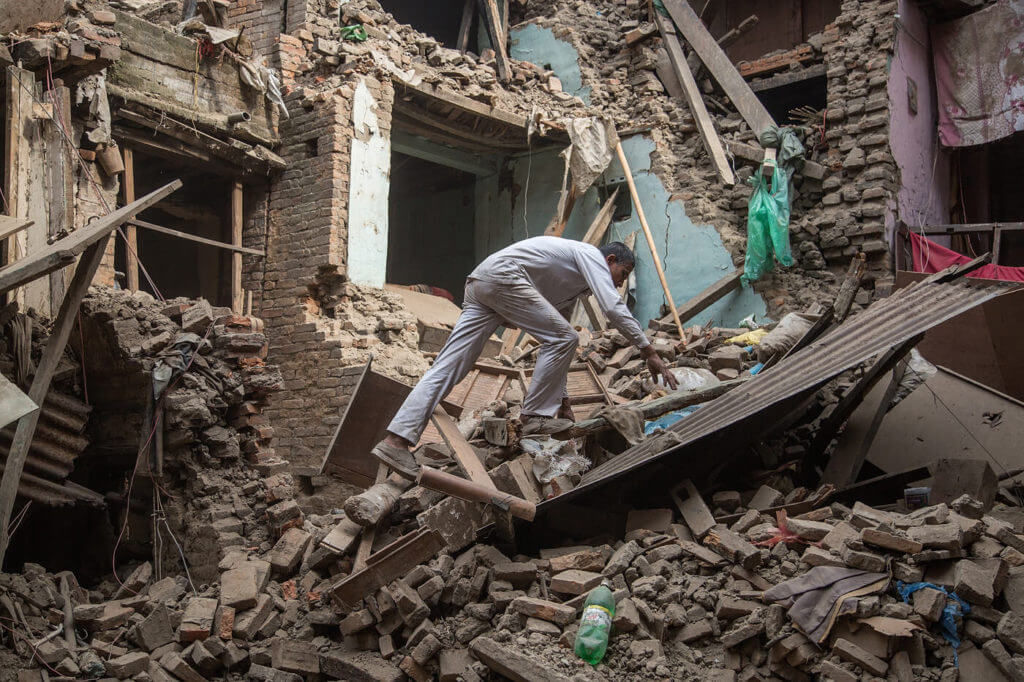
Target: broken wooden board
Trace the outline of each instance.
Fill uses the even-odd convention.
[[[724,297],[731,292],[740,288],[741,284],[740,280],[743,273],[743,268],[737,268],[709,286],[686,302],[681,305],[677,309],[678,316],[685,324],[689,323],[693,318]],[[664,324],[672,323],[672,315],[667,315],[660,320]]]
[[[581,241],[594,246],[600,246],[614,213],[615,205],[617,198],[621,188],[617,187],[613,193],[608,198],[591,224]]]
[[[759,145],[753,145],[737,141],[729,140],[727,144],[728,149],[736,158],[753,163],[759,166],[763,160],[765,152]],[[818,163],[811,161],[805,161],[801,171],[798,173],[806,177],[817,180],[822,180],[828,171],[828,168]]]
[[[35,253],[30,254],[0,269],[0,293],[8,291],[73,263],[78,255],[107,235],[118,226],[127,221],[129,217],[151,206],[182,186],[181,180],[175,180],[137,200],[76,230],[65,238],[59,240]]]
[[[439,406],[434,411],[431,420],[452,452],[456,460],[469,479],[476,484],[497,491],[481,460],[477,455],[475,450],[462,435],[455,421]]]
[[[698,56],[757,136],[776,124],[768,111],[756,96],[732,62],[686,0],[663,0],[664,5],[683,37]]]
[[[439,532],[422,528],[414,532],[405,535],[368,557],[365,568],[341,579],[328,588],[328,592],[333,600],[345,609],[354,609],[362,598],[405,574],[413,567],[430,559],[443,549],[444,544]]]
[[[233,60],[203,60],[196,66],[196,40],[175,33],[125,12],[113,10],[116,17],[116,27],[121,36],[121,56],[107,72],[107,87],[110,94],[195,123],[200,127],[212,128],[231,136],[273,148],[279,142],[273,114],[274,107],[261,92],[244,84],[239,74],[239,69]],[[227,124],[228,115],[240,111],[250,112],[251,120],[233,125]]]
[[[704,102],[702,94],[693,74],[687,64],[682,48],[671,21],[655,11],[654,16],[669,56],[669,60],[677,77],[690,111],[693,116],[705,148],[721,180],[727,185],[734,185],[736,180],[721,142]]]
[[[867,461],[885,471],[897,471],[931,464],[940,452],[942,456],[987,460],[991,456],[998,471],[1012,471],[1024,468],[1024,449],[1020,445],[1024,440],[1024,402],[999,392],[939,365],[938,372],[901,401],[888,413],[867,455]]]

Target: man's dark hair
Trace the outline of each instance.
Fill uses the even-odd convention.
[[[615,241],[599,247],[603,256],[614,255],[617,263],[625,266],[635,264],[635,256],[632,250],[623,243],[618,241]]]

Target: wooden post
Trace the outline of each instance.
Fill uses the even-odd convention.
[[[233,186],[231,198],[231,216],[232,238],[231,243],[235,246],[242,246],[243,212],[243,184],[236,181]],[[238,252],[232,252],[232,268],[231,291],[232,309],[237,314],[243,314],[242,269],[242,254]]]
[[[501,21],[495,0],[482,0],[485,21],[496,55],[496,62],[499,79],[503,82],[508,82],[511,77],[510,66],[508,60],[505,34],[501,26]]]
[[[991,263],[994,265],[999,265],[1001,243],[1001,227],[997,224],[993,229],[992,244],[992,252]]]
[[[43,352],[28,394],[31,400],[38,405],[42,405],[49,390],[52,377],[63,354],[81,302],[92,282],[102,260],[111,234],[107,233],[83,253],[56,317],[52,331]],[[41,410],[36,410],[19,419],[9,450],[0,485],[0,566],[2,566],[7,547],[10,517],[16,499],[18,486]]]
[[[47,174],[50,188],[49,199],[49,216],[48,234],[51,238],[70,227],[74,199],[72,162],[58,121],[71,122],[70,91],[68,87],[58,86],[47,92],[54,109],[54,120],[49,121],[44,128]],[[49,292],[50,314],[59,309],[66,285],[66,269],[61,269],[49,274]]]
[[[476,0],[465,0],[461,20],[457,43],[457,49],[463,54],[467,51],[468,45],[469,34],[475,12]]]
[[[652,258],[667,301],[682,341],[688,342],[682,323],[676,310],[655,243],[644,213],[632,175],[620,141],[617,145],[616,151],[625,176],[628,187],[640,222],[650,250],[652,254]]]
[[[134,224],[129,223],[126,227],[126,287],[133,292],[137,291],[139,286],[139,271],[137,229]],[[135,202],[134,164],[133,151],[129,146],[123,150],[125,170],[123,176],[125,205]]]
[[[704,103],[702,94],[693,74],[687,64],[681,45],[671,21],[656,12],[655,18],[666,48],[670,62],[675,72],[704,145],[721,180],[727,185],[735,185],[735,178],[721,141],[716,132],[713,123]]]

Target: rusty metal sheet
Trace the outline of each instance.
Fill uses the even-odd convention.
[[[763,427],[783,417],[794,404],[840,373],[965,311],[1015,289],[1014,285],[986,280],[961,280],[949,283],[922,282],[898,291],[873,305],[778,364],[670,427],[672,441],[662,438],[649,439],[585,474],[579,486],[568,493],[541,503],[537,511],[542,513],[579,496],[590,494],[626,473],[633,474],[659,463],[650,473],[664,473],[664,469],[685,471],[682,455],[698,458],[705,465],[727,455],[713,444],[750,442],[764,432]]]

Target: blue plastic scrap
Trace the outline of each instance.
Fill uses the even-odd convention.
[[[940,631],[944,638],[953,646],[955,660],[958,666],[958,651],[961,641],[958,634],[957,618],[962,619],[964,615],[970,612],[970,605],[953,592],[948,591],[944,588],[929,582],[919,582],[907,584],[902,581],[896,581],[896,588],[905,603],[909,603],[909,596],[919,590],[928,588],[937,590],[947,595],[948,599],[939,622]]]

